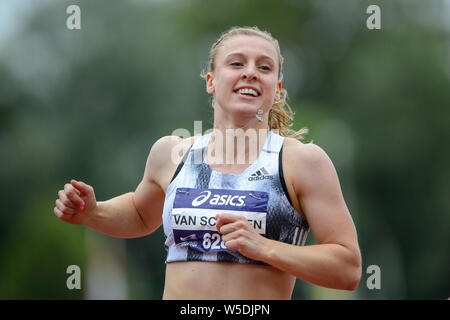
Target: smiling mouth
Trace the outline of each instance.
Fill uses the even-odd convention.
[[[249,88],[243,88],[233,91],[236,93],[243,96],[256,97],[260,96],[260,95],[256,90]]]

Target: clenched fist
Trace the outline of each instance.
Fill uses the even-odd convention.
[[[264,254],[268,249],[270,240],[267,238],[260,235],[248,221],[245,217],[240,215],[223,213],[223,214],[216,214],[216,226],[219,233],[222,234],[222,239],[226,247],[232,250],[236,250],[243,255],[249,258],[262,261]]]
[[[58,193],[58,198],[55,202],[54,212],[57,217],[62,220],[72,224],[85,224],[94,214],[97,209],[97,204],[93,187],[88,185],[81,181],[71,180],[71,182],[64,185],[64,190],[60,190]]]

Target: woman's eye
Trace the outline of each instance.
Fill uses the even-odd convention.
[[[233,62],[229,65],[236,66],[240,66],[243,64],[239,62]]]
[[[272,69],[268,66],[264,65],[260,67],[262,69],[266,71],[270,71]]]

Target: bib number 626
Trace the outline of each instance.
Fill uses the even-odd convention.
[[[216,233],[205,233],[203,237],[203,248],[207,250],[220,250],[227,249],[222,239],[220,234]]]

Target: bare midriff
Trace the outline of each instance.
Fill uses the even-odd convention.
[[[283,299],[291,299],[292,291],[295,284],[295,277],[270,266],[264,266],[253,264],[248,264],[225,262],[181,261],[179,262],[171,262],[166,264],[166,275],[163,299],[167,300],[178,299],[196,299],[203,300],[212,299],[216,300],[239,299],[257,300],[272,299],[276,300]]]

